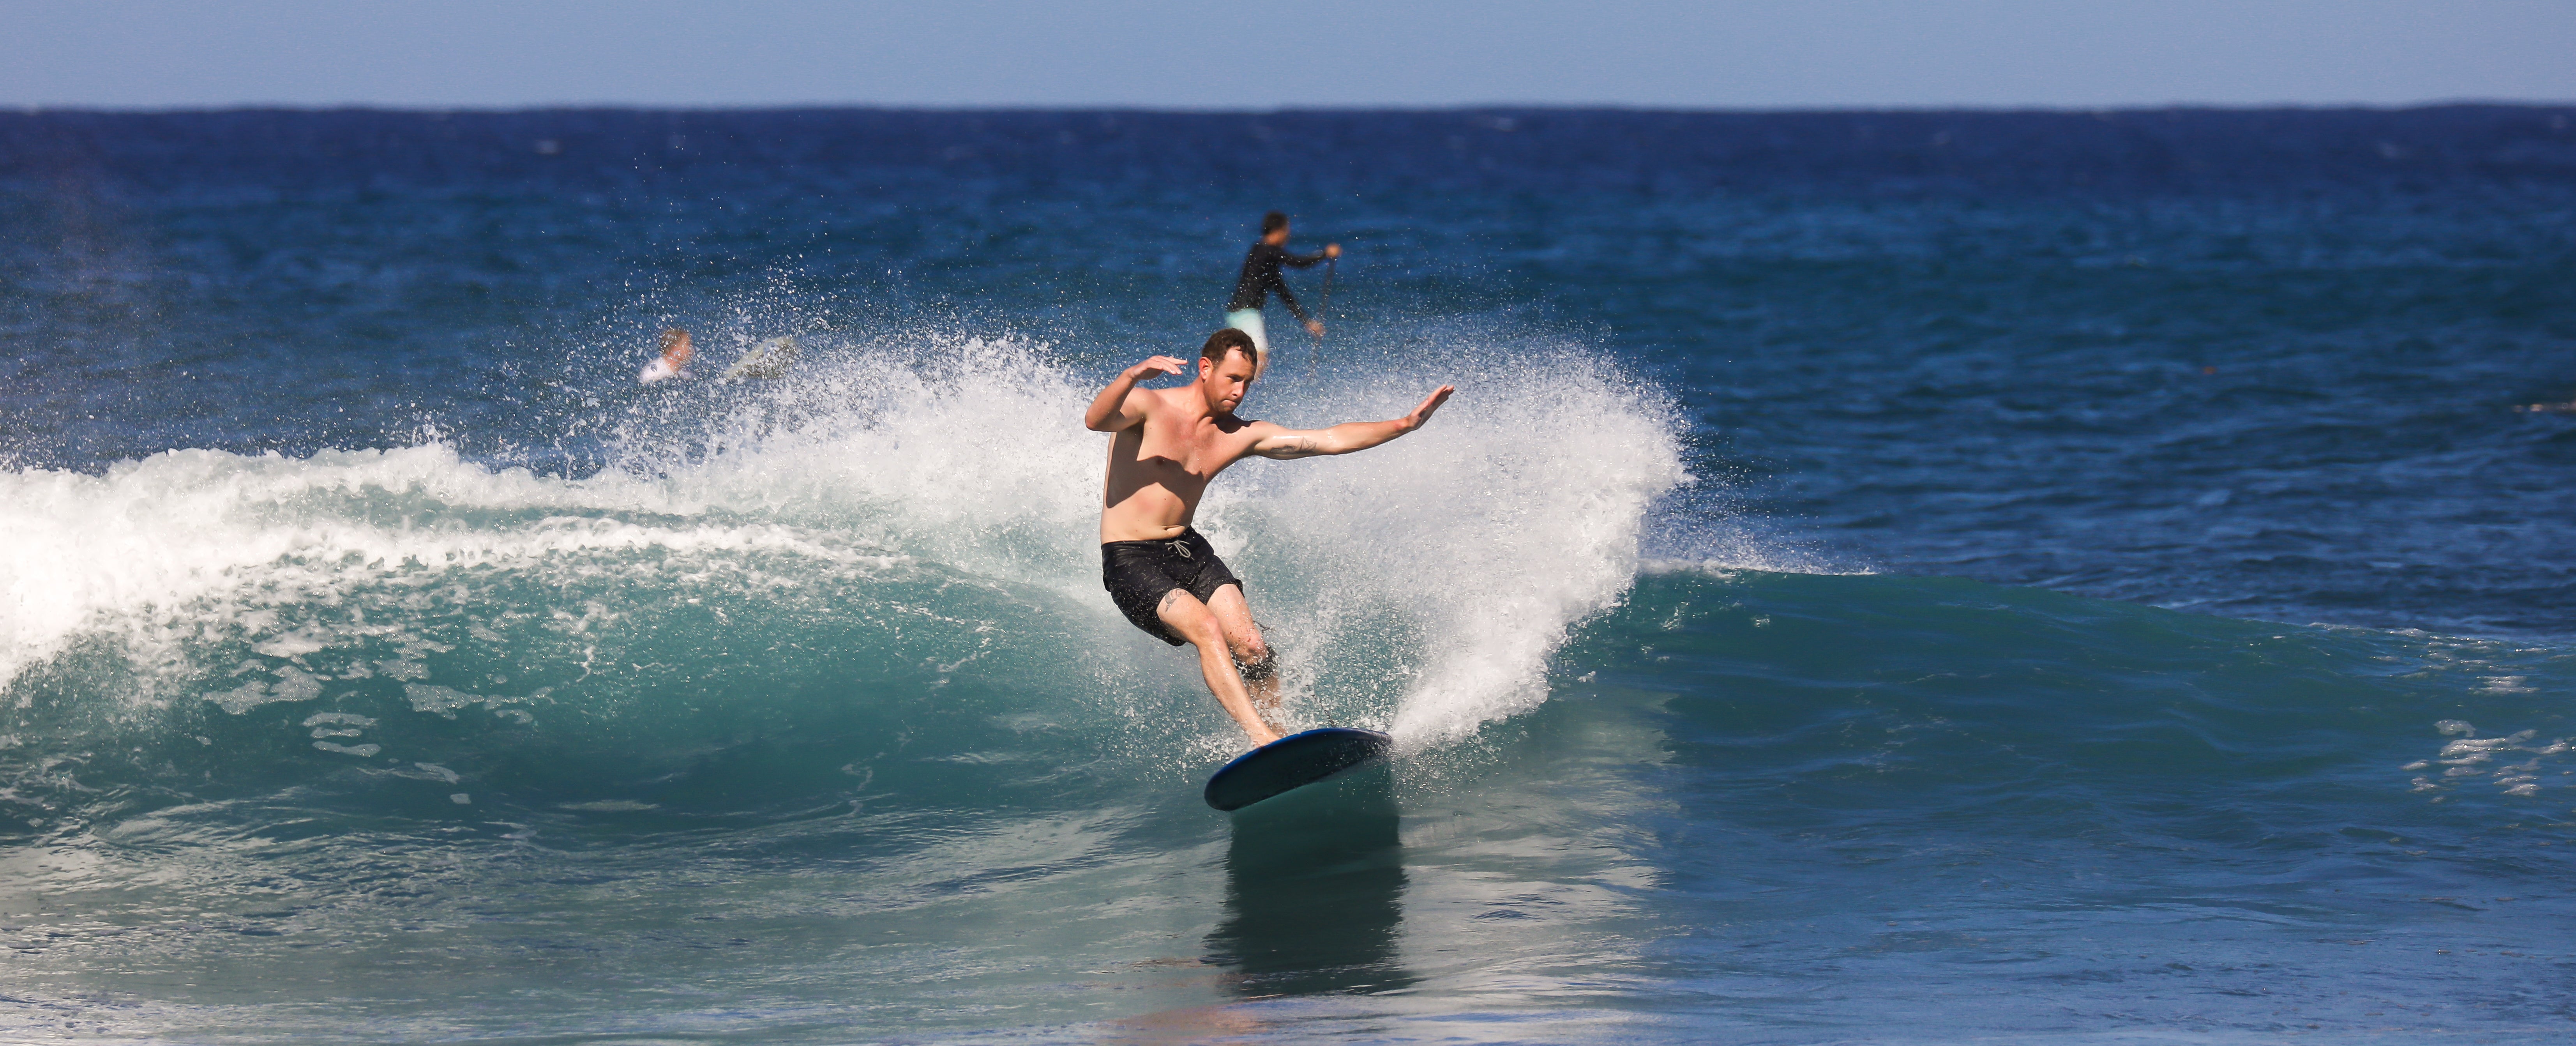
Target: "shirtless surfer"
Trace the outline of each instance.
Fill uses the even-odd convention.
[[[1235,413],[1257,374],[1259,360],[1252,336],[1236,328],[1217,330],[1203,345],[1194,382],[1160,391],[1136,386],[1149,375],[1183,375],[1187,366],[1176,357],[1156,356],[1130,367],[1098,394],[1084,415],[1088,429],[1115,434],[1110,449],[1100,530],[1105,586],[1128,621],[1172,645],[1194,644],[1207,687],[1258,747],[1281,737],[1269,720],[1278,709],[1274,659],[1250,613],[1240,582],[1190,524],[1207,485],[1219,471],[1248,455],[1287,459],[1348,453],[1376,446],[1421,427],[1455,390],[1441,385],[1403,419],[1345,423],[1319,430],[1291,430],[1270,422],[1240,419]]]

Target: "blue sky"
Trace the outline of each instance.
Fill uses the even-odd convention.
[[[1769,3],[1291,0],[1232,2],[963,0],[899,5],[778,0],[682,3],[663,0],[446,0],[436,3],[288,0],[183,3],[166,0],[0,0],[0,105],[198,108],[247,104],[511,107],[569,104],[671,105],[1108,106],[1168,108],[1590,104],[1701,108],[2380,104],[2459,100],[2576,101],[2576,0],[1822,0]]]

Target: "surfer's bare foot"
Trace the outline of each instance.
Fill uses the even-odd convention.
[[[1246,734],[1252,746],[1256,748],[1278,740],[1285,736],[1283,731],[1275,725],[1269,710],[1247,706],[1244,712],[1239,712],[1230,703],[1226,708]]]
[[[1283,737],[1292,732],[1274,698],[1272,702],[1265,704],[1256,704],[1256,711],[1262,723],[1273,740]],[[1256,742],[1257,745],[1268,742]]]

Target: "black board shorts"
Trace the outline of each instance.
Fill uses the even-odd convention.
[[[1181,588],[1206,603],[1221,586],[1241,584],[1200,533],[1186,527],[1178,537],[1164,540],[1108,542],[1101,544],[1104,586],[1123,615],[1138,628],[1177,647],[1187,641],[1171,633],[1156,613],[1160,602],[1171,591]]]

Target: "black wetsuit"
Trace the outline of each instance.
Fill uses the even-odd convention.
[[[1226,306],[1227,311],[1263,308],[1266,293],[1275,291],[1288,310],[1301,322],[1309,321],[1307,315],[1289,291],[1279,271],[1282,264],[1304,269],[1325,260],[1326,254],[1299,255],[1288,252],[1284,247],[1257,241],[1246,256],[1236,290]]]

